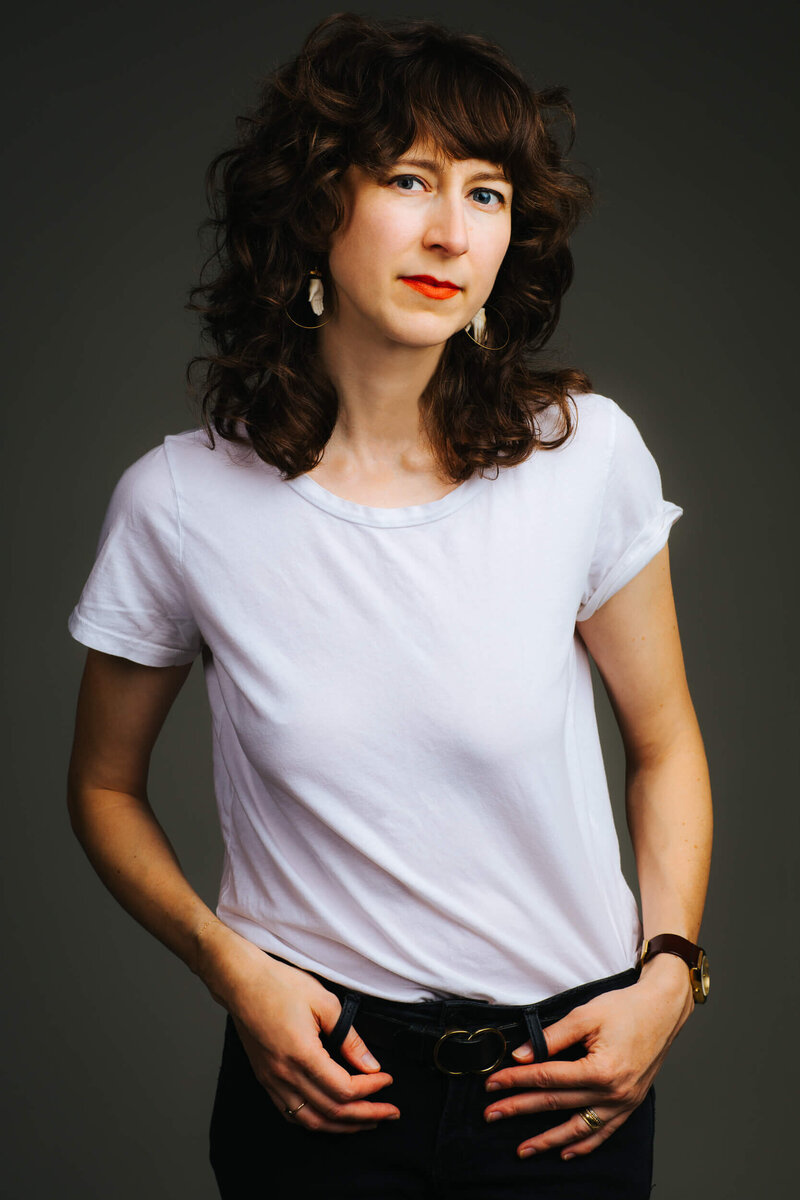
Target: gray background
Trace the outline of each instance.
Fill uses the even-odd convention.
[[[190,973],[118,907],[93,874],[68,826],[64,793],[76,693],[85,650],[67,636],[66,620],[89,570],[105,504],[122,469],[165,436],[196,424],[182,381],[185,363],[197,346],[197,320],[182,307],[203,258],[195,232],[205,213],[202,173],[213,154],[232,139],[234,115],[250,103],[258,77],[292,54],[327,6],[307,3],[77,3],[32,5],[4,29],[6,146],[4,290],[8,291],[5,500],[9,572],[4,679],[8,709],[4,949],[6,1152],[2,1194],[15,1197],[215,1197],[205,1144],[225,1015]],[[626,2],[524,4],[496,0],[419,9],[375,4],[373,15],[426,15],[500,41],[535,84],[566,83],[579,116],[575,157],[592,171],[599,193],[598,210],[573,242],[578,269],[555,344],[635,418],[661,467],[665,496],[686,509],[670,536],[674,583],[689,680],[709,756],[716,808],[715,858],[702,937],[712,960],[714,994],[680,1034],[658,1079],[657,1200],[784,1194],[791,1180],[797,1091],[790,1071],[797,986],[793,867],[798,841],[796,699],[789,673],[790,597],[796,595],[794,473],[797,446],[794,283],[789,267],[796,226],[789,146],[798,111],[789,89],[793,32],[781,6]],[[193,884],[213,906],[222,856],[211,783],[207,706],[198,662],[169,719],[154,756],[150,796]],[[603,691],[597,694],[616,813],[621,811],[624,760]]]

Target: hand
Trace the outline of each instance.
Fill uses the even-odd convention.
[[[342,1044],[340,1053],[360,1072],[354,1076],[333,1060],[322,1045],[319,1032],[332,1033],[343,1007],[338,997],[307,972],[275,960],[229,929],[225,934],[216,934],[213,955],[207,955],[201,973],[216,1000],[228,1009],[256,1076],[287,1120],[316,1131],[352,1133],[375,1128],[378,1122],[401,1115],[393,1104],[367,1101],[365,1097],[392,1084],[392,1076],[382,1070],[352,1026]],[[291,1118],[284,1109],[295,1108],[304,1101],[303,1107]]]
[[[686,964],[665,953],[647,962],[637,983],[629,987],[599,995],[543,1030],[550,1056],[555,1055],[578,1042],[584,1042],[586,1055],[575,1061],[550,1061],[537,1065],[505,1068],[487,1077],[487,1091],[493,1081],[505,1089],[529,1086],[535,1090],[493,1103],[484,1113],[499,1111],[505,1116],[562,1109],[592,1108],[604,1123],[601,1129],[592,1132],[579,1114],[516,1147],[519,1157],[563,1147],[562,1159],[590,1153],[619,1128],[645,1097],[672,1042],[694,1008]],[[533,1059],[531,1042],[515,1051],[515,1057]]]

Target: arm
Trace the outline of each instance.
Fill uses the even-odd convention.
[[[67,799],[72,829],[104,884],[131,915],[195,971],[202,934],[217,919],[186,880],[175,853],[146,798],[147,777],[152,749],[170,708],[188,675],[192,664],[165,668],[147,667],[116,656],[89,649],[79,692],[74,739],[68,774]]]
[[[74,832],[104,884],[126,910],[202,979],[216,1001],[231,1012],[257,1075],[279,1108],[307,1103],[295,1120],[311,1128],[353,1133],[397,1112],[392,1104],[366,1102],[363,1097],[392,1083],[391,1076],[361,1062],[367,1047],[352,1028],[341,1050],[365,1074],[351,1075],[324,1051],[318,1032],[331,1032],[342,1009],[338,998],[307,973],[273,959],[220,921],[193,889],[181,870],[178,858],[147,799],[147,779],[152,749],[170,709],[192,666],[152,667],[89,649],[78,699],[74,740],[68,775],[68,808]]]
[[[626,813],[637,865],[645,938],[664,932],[677,933],[697,942],[709,875],[712,829],[710,782],[702,740],[686,681],[666,546],[633,579],[577,627],[603,678],[622,736],[626,758]],[[539,1152],[552,1147],[564,1148],[564,1156],[591,1152],[618,1128],[645,1096],[671,1044],[694,1008],[687,965],[671,954],[660,954],[645,964],[638,982],[629,988],[596,997],[544,1031],[551,1056],[580,1040],[587,1044],[587,1056],[575,1062],[559,1062],[505,1069],[489,1077],[506,1088],[528,1086],[540,1089],[498,1105],[505,1114],[592,1106],[606,1124],[591,1135],[579,1115],[523,1144]]]
[[[694,942],[698,940],[710,869],[712,818],[710,781],[702,738],[687,685],[670,577],[667,545],[633,580],[577,628],[602,675],[622,736],[626,759],[626,813],[637,865],[645,940],[661,932],[675,932]],[[643,978],[657,966],[674,969],[682,980],[686,973],[685,964],[669,955],[659,955],[644,965]]]

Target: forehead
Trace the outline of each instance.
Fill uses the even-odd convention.
[[[412,159],[432,169],[440,171],[446,171],[461,164],[468,166],[478,165],[490,168],[494,171],[508,177],[503,164],[490,158],[477,157],[463,158],[456,158],[446,153],[435,141],[421,137],[413,141],[407,150],[398,156],[396,161]]]
[[[482,178],[489,178],[511,182],[502,164],[479,158],[457,159],[441,155],[441,153],[412,149],[398,159],[397,163],[412,165],[441,174],[445,174],[451,171],[460,172]]]

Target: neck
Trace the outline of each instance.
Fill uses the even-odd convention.
[[[320,357],[339,397],[339,413],[336,425],[325,449],[325,458],[345,469],[370,471],[384,469],[429,470],[432,457],[420,420],[419,399],[434,373],[444,348],[443,344],[415,347],[395,342],[390,339],[351,339],[339,336],[327,326],[320,330]]]

